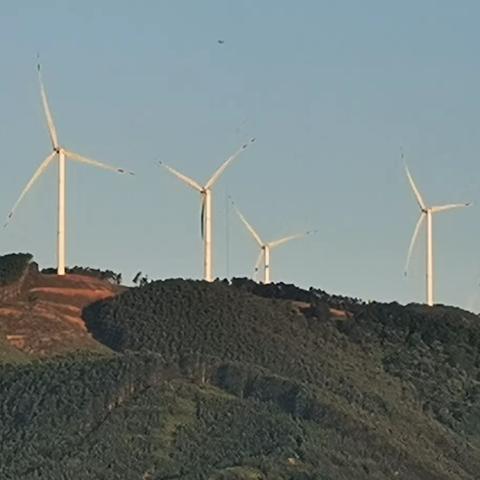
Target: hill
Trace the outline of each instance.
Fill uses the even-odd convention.
[[[480,330],[477,316],[453,308],[439,307],[432,310],[417,306],[345,303],[355,313],[340,320],[330,318],[327,308],[321,309],[316,294],[315,307],[305,308],[311,315],[301,314],[291,302],[262,297],[220,282],[209,284],[202,282],[173,280],[157,282],[85,308],[84,316],[94,336],[116,351],[145,350],[157,352],[170,361],[193,364],[208,381],[242,398],[252,397],[275,402],[304,421],[316,423],[331,461],[336,458],[349,478],[361,478],[361,470],[368,472],[364,478],[393,478],[396,470],[411,478],[474,478],[480,460],[478,440],[480,432],[476,419],[478,404],[478,345]],[[299,449],[298,458],[306,459],[307,454]],[[310,460],[321,455],[317,447]],[[321,470],[321,464],[314,462],[313,466]]]
[[[116,295],[123,288],[109,282],[85,275],[70,275],[63,277],[39,273],[35,264],[22,263],[20,269],[8,274],[9,281],[0,286],[0,341],[6,345],[0,349],[0,362],[2,358],[2,352],[11,352],[3,358],[11,358],[16,351],[17,357],[40,358],[81,350],[94,351],[106,351],[106,347],[94,340],[86,328],[82,316],[83,307],[93,302]],[[9,260],[7,264],[17,268],[20,261],[13,262]],[[0,273],[10,270],[1,268],[4,257],[0,257]]]
[[[480,467],[480,363],[478,355],[480,328],[477,315],[444,305],[428,309],[422,305],[371,304],[283,284],[260,286],[240,278],[230,283],[175,280],[152,282],[139,288],[126,289],[89,279],[39,275],[19,302],[53,301],[75,303],[81,313],[77,318],[78,342],[65,334],[51,344],[52,359],[47,349],[17,351],[22,357],[0,367],[0,478],[11,479],[290,479],[372,479],[465,480],[478,478]],[[98,292],[73,296],[68,291],[74,283],[79,290]],[[111,293],[94,298],[103,287]]]

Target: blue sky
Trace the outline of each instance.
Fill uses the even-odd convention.
[[[153,278],[202,276],[202,261],[198,195],[154,165],[159,158],[203,183],[226,157],[252,135],[258,140],[224,175],[214,191],[215,272],[219,276],[250,276],[257,256],[256,246],[236,217],[227,214],[227,195],[231,195],[249,220],[267,240],[307,229],[318,229],[318,234],[275,250],[272,255],[272,279],[325,289],[332,292],[379,300],[418,301],[424,300],[424,235],[414,253],[409,277],[402,276],[406,250],[419,212],[404,175],[400,154],[402,147],[415,179],[428,202],[435,204],[470,200],[480,204],[480,60],[478,55],[480,4],[472,1],[273,1],[59,1],[3,2],[0,11],[0,51],[3,72],[0,85],[0,137],[3,171],[0,181],[0,209],[6,215],[31,174],[50,149],[39,96],[35,67],[36,52],[41,52],[45,83],[62,145],[96,159],[134,169],[138,175],[126,178],[72,163],[68,168],[68,263],[103,267],[122,272],[128,281],[139,269]],[[437,301],[480,310],[480,257],[476,241],[480,234],[480,205],[434,217]],[[0,234],[1,251],[31,251],[42,266],[55,265],[56,199],[56,168],[51,168],[26,198],[10,226]]]

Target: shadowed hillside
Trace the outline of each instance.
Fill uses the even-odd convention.
[[[58,324],[47,315],[29,323],[37,328],[50,324],[55,341],[43,350],[31,351],[0,343],[6,364],[0,368],[0,477],[7,479],[216,479],[368,480],[373,479],[474,480],[480,470],[480,364],[478,356],[480,329],[476,315],[450,307],[427,308],[419,305],[371,304],[283,284],[260,286],[246,280],[210,283],[179,280],[158,281],[126,290],[101,280],[78,276],[37,275],[18,301],[0,308],[23,309],[27,303],[48,302],[54,303]],[[74,345],[105,354],[85,353],[32,362],[31,358],[72,351]],[[5,312],[2,325],[23,325]],[[66,307],[76,308],[75,321],[67,319]],[[68,333],[57,325],[73,324]]]
[[[362,478],[359,466],[365,465],[366,478],[394,478],[397,471],[411,478],[474,478],[480,465],[479,430],[474,421],[479,402],[476,397],[478,373],[477,340],[480,330],[475,316],[457,309],[439,307],[432,310],[414,306],[350,303],[354,314],[342,319],[331,319],[327,308],[320,308],[322,302],[329,303],[327,297],[305,308],[309,315],[301,314],[285,293],[282,300],[261,297],[221,282],[211,283],[171,280],[131,290],[115,298],[88,306],[83,315],[95,337],[116,351],[147,350],[155,352],[172,362],[194,364],[198,375],[242,398],[258,398],[274,403],[303,421],[315,424],[326,451],[325,465],[338,459],[346,475],[355,464],[355,478]],[[309,461],[321,453],[313,448]],[[305,460],[307,454],[301,448],[297,455]],[[258,367],[263,372],[259,381]]]

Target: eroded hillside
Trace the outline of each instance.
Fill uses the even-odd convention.
[[[104,346],[95,341],[87,330],[82,317],[82,311],[84,307],[96,301],[114,296],[121,290],[118,286],[92,277],[77,275],[58,276],[42,274],[31,268],[15,282],[6,286],[0,287],[0,299],[4,295],[3,302],[0,302],[0,336],[10,347],[10,353],[16,350],[28,356],[43,357],[79,350],[99,351],[106,350]]]

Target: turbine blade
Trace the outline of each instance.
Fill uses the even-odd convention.
[[[127,173],[130,175],[134,175],[134,173],[130,171],[127,171],[121,168],[116,167],[93,160],[73,152],[67,150],[63,150],[65,156],[75,161],[93,166],[99,168],[123,174]]]
[[[406,261],[405,265],[404,274],[407,275],[410,260],[416,240],[422,223],[425,217],[425,213],[423,212],[422,211],[418,220],[413,233],[408,250]]]
[[[6,223],[5,222],[4,227],[6,227],[10,221],[14,214],[17,208],[25,196],[39,177],[43,174],[48,167],[50,163],[57,154],[56,152],[52,152],[40,165],[26,185],[8,215]]]
[[[427,208],[425,203],[424,203],[423,199],[420,194],[418,188],[417,188],[413,179],[411,175],[407,165],[405,165],[406,173],[410,184],[420,208],[423,210]]]
[[[52,115],[49,106],[46,91],[44,86],[42,77],[41,72],[41,66],[38,62],[37,68],[40,86],[41,95],[42,99],[43,107],[46,119],[53,150],[55,150],[59,147],[57,134]]]
[[[467,207],[471,205],[471,201],[467,203],[454,204],[450,204],[439,206],[431,207],[432,213],[436,213],[452,209],[459,208]]]
[[[270,242],[269,243],[270,248],[274,248],[278,246],[288,242],[292,240],[302,238],[306,236],[316,232],[317,231],[307,231],[307,232],[296,234],[281,238],[281,239]]]
[[[233,202],[232,203],[232,204],[237,214],[247,229],[256,241],[260,247],[262,247],[264,243],[261,239],[257,232],[254,229],[248,222]]]
[[[264,249],[261,249],[256,262],[255,264],[254,271],[254,275],[255,275],[259,272],[259,268],[263,258],[264,253]]]
[[[196,181],[179,172],[171,167],[162,162],[159,162],[160,165],[166,169],[175,176],[188,185],[198,191],[201,192],[204,190]]]
[[[224,171],[232,161],[236,159],[240,153],[244,151],[249,145],[255,141],[255,138],[251,138],[248,142],[244,144],[232,155],[219,167],[208,181],[205,187],[207,189],[213,186],[217,181]]]
[[[202,240],[204,239],[205,223],[205,195],[202,195],[201,211],[200,222],[201,236]]]

